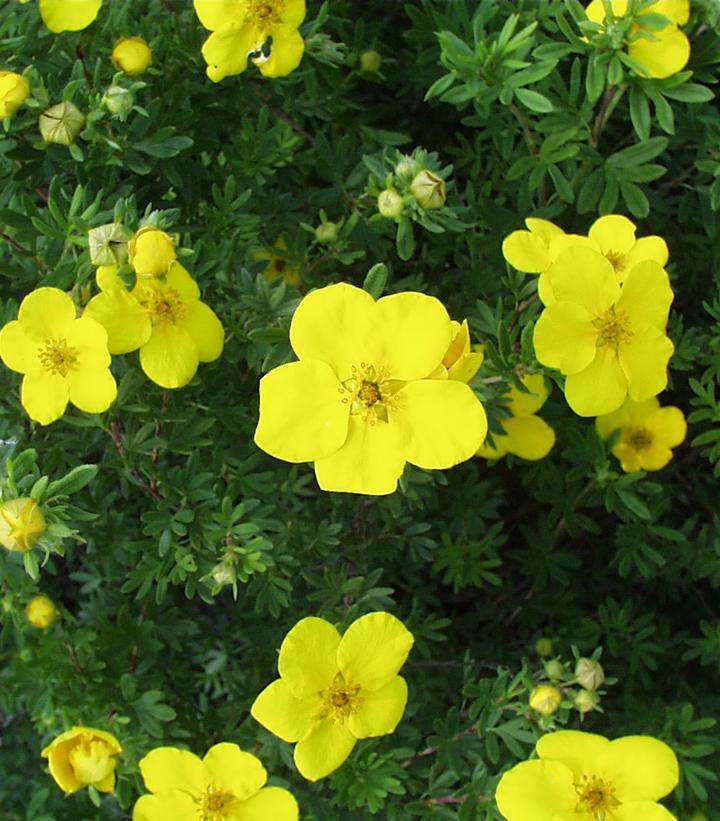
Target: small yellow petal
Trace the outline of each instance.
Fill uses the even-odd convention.
[[[186,385],[196,373],[199,362],[197,347],[189,335],[181,329],[173,325],[166,324],[153,327],[150,339],[140,348],[140,363],[145,374],[154,382],[164,388],[177,388]]]
[[[612,253],[625,254],[631,250],[636,242],[635,235],[636,227],[628,218],[621,215],[612,214],[601,217],[593,223],[588,233],[589,238],[596,242],[604,255]]]
[[[62,417],[66,409],[69,397],[68,382],[59,375],[51,374],[44,370],[33,370],[24,376],[21,389],[21,402],[31,419],[43,425],[47,425]]]
[[[316,781],[330,774],[344,763],[355,745],[356,739],[348,729],[342,724],[335,724],[332,718],[327,718],[315,725],[305,738],[296,744],[294,755],[294,760],[300,774],[310,781]]]
[[[299,808],[296,800],[290,792],[278,787],[267,787],[262,789],[255,795],[242,803],[237,818],[243,821],[296,821],[299,817]],[[180,821],[173,816],[166,816],[174,821]]]
[[[267,772],[258,758],[250,753],[243,751],[237,744],[224,742],[215,745],[210,748],[203,758],[203,763],[210,775],[212,785],[221,792],[229,793],[242,800],[249,798],[257,793],[263,786],[267,779]]]
[[[280,77],[288,75],[300,65],[305,47],[304,40],[297,30],[288,26],[277,26],[272,31],[273,38],[270,55],[267,60],[255,60],[262,74],[267,77]]]
[[[318,717],[322,706],[322,701],[315,695],[302,699],[295,697],[284,679],[276,679],[257,696],[251,708],[251,714],[258,722],[272,733],[285,741],[293,743],[304,737]]]
[[[40,0],[40,13],[45,24],[49,30],[55,33],[66,31],[78,31],[87,27],[95,20],[102,4],[102,0],[73,0],[69,2],[65,0]]]
[[[628,381],[615,351],[607,346],[597,348],[597,353],[593,361],[583,371],[567,376],[565,388],[565,396],[570,407],[580,416],[596,416],[612,412],[622,404],[628,394]]]
[[[408,696],[408,689],[405,681],[401,676],[396,676],[379,689],[374,691],[361,690],[360,694],[361,702],[357,710],[350,715],[348,721],[348,728],[355,737],[359,739],[381,736],[394,732],[404,713]]]
[[[560,761],[533,760],[518,764],[504,774],[499,783],[495,795],[497,807],[507,821],[554,821],[561,818],[565,820],[565,814],[572,815],[577,804],[577,795],[574,788],[572,771]]]
[[[167,746],[155,748],[138,763],[146,787],[149,791],[160,794],[180,790],[189,794],[199,796],[205,793],[210,782],[210,774],[208,769],[198,756],[188,751],[178,749]]]
[[[591,363],[595,356],[598,332],[592,323],[592,318],[585,308],[579,305],[566,302],[549,305],[542,313],[535,327],[533,337],[536,356],[539,362],[550,367],[558,368],[564,373],[568,374],[581,372]]]
[[[115,355],[127,353],[138,349],[148,341],[152,332],[152,323],[147,312],[123,286],[116,286],[105,290],[90,300],[83,313],[83,317],[90,318],[102,325],[107,334],[107,346],[110,353]]]
[[[24,329],[28,335],[43,340],[52,337],[64,337],[67,327],[76,319],[76,308],[70,296],[60,289],[49,287],[42,287],[33,291],[24,298],[19,308],[18,319],[23,325]]]
[[[598,771],[612,783],[616,790],[618,799],[623,803],[631,801],[644,800],[655,801],[670,793],[679,782],[679,767],[675,753],[667,744],[648,736],[627,736],[610,742],[602,752],[598,760]]]
[[[260,36],[255,24],[250,25],[231,23],[223,26],[211,34],[202,47],[202,54],[207,64],[207,75],[214,82],[219,82],[227,76],[239,74],[245,71],[249,54],[257,50],[262,44],[265,38]]]
[[[628,46],[628,55],[642,65],[647,77],[660,79],[668,77],[682,70],[686,65],[690,56],[690,42],[685,34],[675,26],[671,24],[660,30],[652,30],[647,32],[655,39],[651,40],[640,36]]]
[[[674,351],[674,344],[664,333],[653,326],[649,325],[637,329],[631,339],[619,347],[619,360],[628,383],[628,393],[635,402],[642,401],[658,394],[667,387],[667,365]]]
[[[279,651],[278,668],[280,675],[296,698],[303,699],[328,688],[338,672],[337,651],[340,644],[340,635],[333,625],[323,619],[315,617],[306,617],[298,622],[289,632],[283,641]]]
[[[175,821],[197,821],[197,804],[189,794],[176,790],[156,795],[145,795],[139,798],[134,807],[132,821],[167,821],[171,819]]]
[[[76,371],[70,371],[66,377],[69,394],[69,401],[82,411],[89,413],[101,413],[108,409],[117,396],[117,386],[114,378],[107,368],[94,369],[84,368]]]
[[[346,682],[362,686],[363,690],[373,691],[382,688],[396,676],[405,662],[414,642],[414,637],[401,621],[391,614],[383,612],[374,612],[356,619],[344,634],[337,650],[337,662]]]
[[[501,420],[507,434],[503,439],[503,446],[508,452],[527,460],[533,461],[545,458],[555,444],[555,434],[553,428],[542,419],[535,415],[520,417]]]

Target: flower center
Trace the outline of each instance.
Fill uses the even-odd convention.
[[[249,12],[249,16],[255,19],[258,24],[262,26],[266,26],[273,23],[279,23],[279,14],[282,10],[283,3],[279,0],[254,0],[250,5]]]
[[[388,371],[384,367],[379,368],[362,362],[359,367],[353,365],[351,370],[352,374],[351,378],[342,382],[342,386],[339,391],[343,397],[341,401],[345,404],[350,404],[350,412],[354,415],[360,415],[363,420],[373,425],[379,420],[387,423],[388,419],[387,409],[397,409],[395,396],[401,384],[394,380],[390,380]]]
[[[30,499],[16,516],[6,508],[0,509],[0,514],[8,526],[7,539],[10,543],[14,543],[21,551],[27,551],[34,545],[40,535],[45,531],[46,527],[44,520],[35,502]]]
[[[76,349],[69,347],[66,339],[47,339],[42,347],[38,348],[38,355],[41,363],[45,370],[52,374],[59,375],[63,377],[67,376],[68,372],[76,367],[78,360],[78,353]]]
[[[587,813],[593,821],[608,821],[614,817],[614,810],[622,804],[615,797],[615,788],[596,776],[589,776],[583,773],[582,783],[574,785],[578,798],[578,803],[575,813]]]
[[[221,821],[229,817],[233,809],[235,798],[233,794],[224,792],[217,790],[214,786],[209,785],[206,794],[199,800],[200,808],[200,821]]]
[[[114,770],[115,762],[106,743],[101,740],[86,740],[73,748],[69,754],[69,761],[78,780],[85,784],[95,784],[105,779]]]
[[[627,443],[635,450],[640,451],[648,449],[652,444],[653,439],[651,433],[645,428],[634,428],[629,431],[625,438]]]
[[[626,342],[633,336],[633,332],[630,327],[630,319],[626,311],[621,310],[617,311],[613,305],[606,312],[603,316],[594,320],[593,325],[597,328],[599,333],[597,341],[598,346],[608,346],[612,347],[617,351],[620,344]]]
[[[610,250],[604,255],[609,262],[617,274],[625,268],[625,257],[622,253]]]
[[[321,693],[324,704],[323,717],[330,716],[335,724],[343,724],[359,706],[361,699],[358,694],[360,686],[347,684],[339,673],[330,687]]]
[[[175,324],[185,316],[185,307],[181,297],[177,290],[168,286],[149,285],[141,296],[139,301],[148,312],[153,325],[166,324]]]

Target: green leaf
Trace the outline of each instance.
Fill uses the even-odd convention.
[[[174,157],[183,151],[191,147],[194,143],[193,139],[183,136],[173,136],[160,140],[154,139],[144,140],[133,144],[135,150],[153,157],[164,159]]]
[[[701,103],[710,101],[715,97],[714,92],[709,88],[703,85],[691,83],[685,83],[683,85],[668,89],[663,89],[662,93],[665,97],[682,102],[691,103]]]
[[[644,163],[655,158],[665,150],[668,143],[668,139],[664,137],[655,137],[614,153],[607,158],[606,163],[610,167],[619,169],[624,168],[631,168]]]
[[[630,112],[631,120],[636,133],[641,140],[648,140],[650,136],[651,124],[651,118],[649,102],[645,94],[638,87],[632,87],[629,94]]]
[[[382,263],[378,263],[369,270],[363,282],[363,289],[371,295],[376,300],[380,298],[385,287],[389,273],[386,265]]]
[[[83,464],[78,466],[72,470],[64,477],[49,484],[45,495],[45,499],[50,499],[62,495],[71,495],[84,487],[94,479],[98,472],[98,465]]]
[[[402,217],[398,225],[396,239],[396,244],[398,256],[405,261],[409,260],[412,256],[414,252],[415,244],[413,229],[412,224],[407,217]]]
[[[548,98],[538,92],[523,88],[519,88],[515,90],[515,96],[525,107],[534,112],[539,113],[548,113],[554,110],[554,106]]]

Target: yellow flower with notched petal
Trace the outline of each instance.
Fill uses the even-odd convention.
[[[682,70],[688,62],[690,54],[690,43],[687,36],[677,27],[688,23],[690,8],[689,0],[658,0],[645,8],[636,18],[637,23],[632,28],[627,43],[629,56],[641,64],[645,68],[644,76],[652,78],[665,78]],[[592,0],[586,10],[587,17],[595,23],[604,24],[606,19],[604,0]],[[664,15],[669,21],[665,28],[659,29],[643,26],[642,16],[648,13]],[[627,14],[628,0],[609,0],[614,15],[619,18]]]
[[[112,51],[111,58],[116,68],[131,76],[139,75],[145,72],[152,63],[152,52],[146,41],[140,36],[121,37],[116,41]]]
[[[29,550],[35,545],[47,528],[45,519],[42,511],[35,500],[29,497],[21,497],[0,503],[0,543],[9,550],[19,552],[25,552]]]
[[[177,388],[186,385],[195,374],[200,362],[211,362],[219,357],[223,349],[224,331],[218,318],[210,308],[200,300],[200,291],[196,283],[179,262],[173,262],[166,278],[152,277],[139,277],[135,287],[130,293],[120,279],[115,266],[105,266],[98,269],[96,277],[101,293],[91,299],[83,314],[99,322],[107,330],[109,350],[113,353],[126,353],[140,348],[140,364],[146,375],[154,382],[164,388]]]
[[[163,276],[167,274],[170,267],[176,259],[175,243],[167,233],[154,226],[144,226],[129,240],[128,251],[128,256],[130,264],[139,276]]]
[[[47,28],[54,33],[59,33],[65,31],[78,31],[87,27],[95,20],[102,4],[102,0],[39,0],[40,14]]]
[[[26,78],[16,73],[8,71],[0,71],[0,118],[6,118],[12,116],[23,104],[29,95],[30,87]]]
[[[687,427],[683,413],[679,408],[671,406],[661,407],[656,397],[642,402],[634,402],[628,398],[616,412],[597,418],[596,425],[598,432],[603,438],[607,438],[616,430],[620,430],[620,438],[612,450],[615,456],[620,460],[622,468],[625,472],[636,472],[641,470],[654,471],[664,468],[672,457],[672,449],[682,443],[686,435]]]
[[[66,794],[71,794],[86,786],[92,785],[99,791],[109,793],[115,790],[115,769],[118,755],[122,752],[122,746],[113,735],[104,731],[82,726],[76,726],[57,737],[41,752],[41,756],[48,759],[49,769],[54,780]]]
[[[47,596],[42,594],[33,597],[28,604],[26,608],[26,618],[31,625],[40,629],[46,629],[54,623],[57,617],[57,608],[51,599]]]
[[[433,378],[454,336],[450,319],[441,303],[435,298],[411,291],[374,300],[365,290],[346,284],[336,284],[314,291],[303,298],[291,322],[290,341],[300,361],[276,367],[260,381],[260,416],[254,440],[267,453],[290,462],[314,461],[318,484],[325,490],[381,495],[394,492],[406,461],[425,469],[449,468],[473,456],[488,429],[484,409],[470,388],[459,381]]]
[[[30,418],[45,426],[61,417],[65,411],[68,401],[81,410],[90,413],[99,413],[106,410],[115,398],[117,391],[115,380],[109,370],[110,360],[106,332],[102,326],[90,318],[76,318],[76,309],[71,297],[57,288],[41,287],[25,297],[20,306],[18,319],[5,325],[0,333],[0,356],[9,368],[24,375],[21,391],[21,401]]]
[[[202,47],[202,53],[208,65],[207,76],[217,83],[227,76],[242,73],[246,68],[249,55],[257,53],[268,39],[273,38],[269,57],[261,56],[251,57],[265,77],[276,77],[288,75],[300,64],[304,49],[304,41],[297,29],[305,18],[305,0],[194,0],[195,11],[203,26],[213,32]]]
[[[548,271],[556,301],[545,308],[535,327],[534,342],[536,355],[541,364],[561,370],[566,376],[565,395],[569,405],[579,416],[597,416],[616,411],[628,395],[635,401],[643,401],[661,392],[667,384],[667,363],[675,348],[664,332],[673,295],[667,274],[657,262],[645,261],[634,266],[621,287],[610,261],[595,250],[585,247],[571,247],[562,253]]]
[[[300,773],[309,780],[315,781],[330,774],[346,760],[358,740],[392,733],[403,716],[407,700],[407,684],[398,674],[414,642],[413,636],[396,617],[384,612],[375,612],[356,619],[342,637],[332,624],[320,618],[310,617],[302,619],[286,636],[279,651],[278,670],[280,677],[265,688],[256,699],[251,709],[252,716],[271,732],[287,742],[295,743],[294,760]]]
[[[675,821],[674,816],[656,802],[674,789],[678,782],[679,770],[676,755],[669,746],[650,736],[629,736],[610,741],[603,736],[577,731],[559,731],[541,736],[536,747],[539,759],[520,763],[504,774],[497,788],[495,796],[498,808],[506,821],[551,821],[555,819],[576,818],[580,821]]]
[[[161,747],[153,750],[141,760],[139,766],[147,789],[154,794],[143,796],[135,803],[132,821],[241,821],[297,821],[299,812],[296,800],[289,791],[276,787],[264,787],[267,777],[266,770],[256,757],[231,743],[220,743],[211,747],[202,760],[190,752],[171,747]]]
[[[549,389],[543,374],[526,374],[521,377],[521,382],[530,392],[522,392],[513,385],[507,394],[507,408],[512,414],[510,418],[504,418],[499,421],[504,430],[504,434],[493,434],[493,446],[485,442],[476,455],[490,459],[498,459],[509,453],[527,460],[538,460],[544,458],[555,444],[555,433],[551,426],[535,414],[549,397]]]

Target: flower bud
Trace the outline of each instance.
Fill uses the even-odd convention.
[[[435,209],[443,207],[445,203],[446,197],[445,185],[443,179],[426,169],[419,172],[414,178],[410,186],[410,191],[423,209]]]
[[[553,651],[553,640],[547,637],[541,637],[536,641],[535,650],[538,655],[542,657],[546,657],[551,655]]]
[[[123,749],[116,738],[109,733],[89,727],[76,726],[57,737],[41,752],[41,756],[48,759],[50,773],[56,782],[66,794],[71,794],[85,786],[92,785],[99,791],[109,793],[115,790],[115,769],[118,755]]]
[[[145,72],[152,63],[152,52],[147,43],[141,36],[119,38],[114,45],[111,57],[116,68],[129,75],[139,75]]]
[[[137,274],[143,276],[164,276],[176,258],[175,246],[171,236],[154,226],[146,226],[138,231],[130,241],[129,246],[129,261]]]
[[[47,528],[43,513],[35,500],[28,497],[21,497],[0,503],[0,544],[12,551],[19,552],[29,551],[40,538]]]
[[[26,608],[26,617],[29,623],[34,626],[41,629],[45,629],[52,625],[57,617],[57,610],[52,600],[47,595],[37,595],[31,599]]]
[[[134,102],[134,96],[130,90],[121,86],[113,85],[107,89],[102,99],[102,103],[111,114],[128,114],[132,109]]]
[[[315,230],[315,237],[318,242],[324,244],[332,244],[338,239],[338,227],[336,223],[332,222],[322,222]]]
[[[556,687],[549,685],[540,685],[531,692],[529,703],[530,707],[545,716],[553,715],[558,709],[562,701],[562,695]]]
[[[403,199],[399,193],[393,189],[385,189],[379,195],[377,200],[378,210],[382,216],[395,219],[399,218],[404,209],[404,203]]]
[[[39,129],[44,140],[49,143],[55,143],[65,145],[70,145],[75,141],[84,127],[85,117],[75,105],[67,100],[46,109],[39,117]]]
[[[600,698],[596,692],[587,690],[579,690],[574,696],[573,702],[576,709],[582,714],[595,710],[599,706]]]
[[[412,180],[423,168],[419,162],[409,155],[402,155],[395,167],[395,174],[399,177],[405,177]]]
[[[92,264],[96,266],[120,265],[127,261],[128,255],[128,242],[130,238],[130,232],[120,223],[109,223],[89,230],[88,234],[90,259]]]
[[[587,690],[594,691],[601,686],[605,679],[604,671],[599,662],[586,658],[579,658],[575,668],[575,677],[578,683]]]
[[[211,572],[211,577],[218,587],[222,588],[228,585],[234,585],[237,580],[237,572],[233,561],[225,558],[215,566]]]
[[[544,665],[544,670],[549,679],[557,681],[561,680],[565,674],[565,666],[557,659],[548,660]]]
[[[380,69],[382,62],[382,56],[376,51],[371,49],[363,52],[360,57],[360,67],[363,72],[372,73],[377,73]]]
[[[28,96],[30,91],[29,84],[26,78],[13,72],[5,71],[0,71],[0,119],[12,116],[19,107],[24,103]]]

